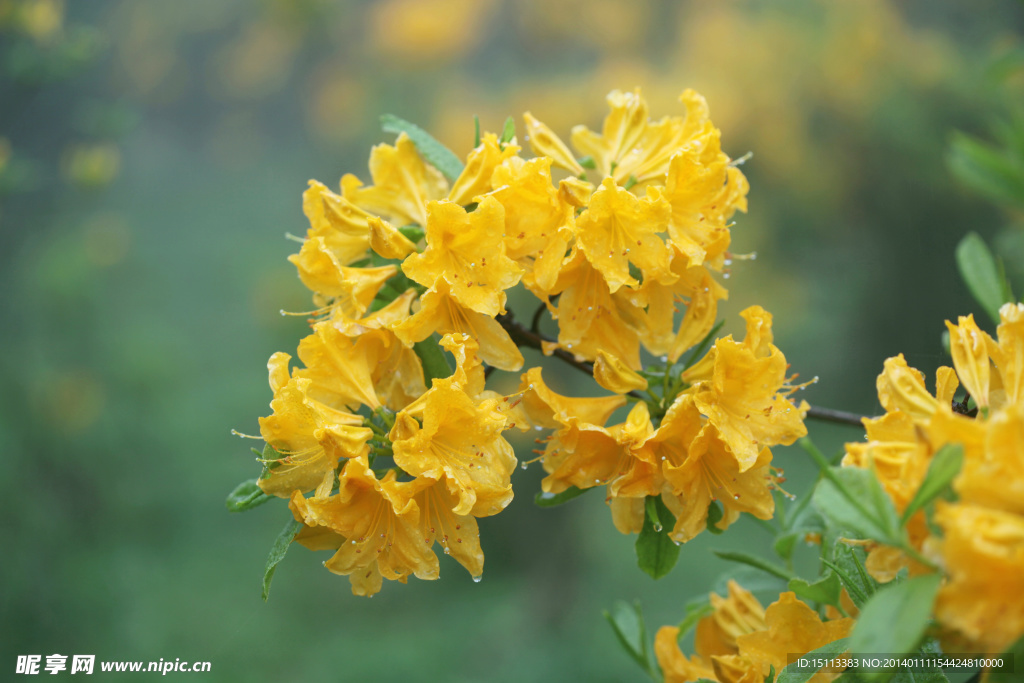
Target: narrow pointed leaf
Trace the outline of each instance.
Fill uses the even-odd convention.
[[[929,623],[934,600],[941,583],[942,575],[937,573],[889,584],[877,591],[862,609],[850,639],[851,650],[858,653],[884,653],[903,654],[913,652],[919,645]]]
[[[936,498],[949,489],[953,480],[960,471],[963,461],[963,447],[959,444],[947,444],[934,455],[925,476],[914,497],[906,508],[900,522],[904,526],[918,510],[926,506]]]
[[[246,511],[263,504],[274,498],[264,493],[259,487],[256,479],[251,479],[239,484],[228,496],[226,500],[226,508],[232,512],[239,512]]]
[[[464,168],[463,164],[454,153],[421,128],[412,123],[390,114],[386,114],[380,117],[382,129],[386,132],[398,134],[405,132],[415,145],[420,154],[425,160],[436,168],[450,181],[454,182],[459,176]]]
[[[956,261],[962,277],[973,297],[996,323],[1000,322],[999,309],[1003,303],[1003,287],[995,261],[987,245],[977,233],[971,232],[962,239],[956,249]]]
[[[276,539],[272,547],[265,567],[263,581],[262,598],[265,603],[268,599],[271,582],[277,567],[286,554],[296,534],[303,525],[299,522],[291,518],[282,530]]]

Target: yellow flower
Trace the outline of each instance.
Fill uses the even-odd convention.
[[[801,655],[849,635],[854,624],[854,619],[846,618],[823,622],[815,611],[797,599],[794,593],[786,592],[781,594],[778,600],[765,610],[766,630],[737,637],[739,653],[760,664],[761,673],[766,677],[772,665],[777,673]],[[816,683],[832,680],[840,674],[820,672],[810,679]]]
[[[512,447],[502,436],[506,423],[505,415],[497,408],[497,399],[488,399],[476,404],[456,382],[450,379],[437,380],[416,405],[420,414],[420,421],[404,410],[396,416],[396,424],[391,433],[395,463],[406,472],[417,477],[428,477],[438,481],[444,478],[456,504],[452,509],[457,515],[489,516],[501,511],[512,499],[513,494],[510,479],[516,460]]]
[[[414,144],[403,132],[398,138],[394,147],[384,144],[373,147],[368,165],[374,185],[366,188],[353,174],[347,174],[341,178],[342,195],[352,203],[399,226],[411,224],[426,225],[427,206],[430,201],[444,198],[448,193],[447,182],[439,171],[423,161]]]
[[[615,393],[624,394],[634,391],[642,391],[647,389],[648,385],[647,380],[626,366],[622,361],[605,351],[600,350],[593,366],[593,375],[596,382],[604,388]]]
[[[556,282],[569,243],[573,235],[574,216],[573,206],[564,200],[552,183],[551,172],[552,159],[544,157],[526,161],[517,156],[504,161],[493,173],[492,183],[496,188],[491,194],[505,209],[504,239],[508,257],[517,261],[529,275],[536,287],[545,292],[550,291]]]
[[[321,183],[311,180],[308,188],[303,195],[303,210],[310,222],[307,238],[299,253],[289,257],[289,261],[296,265],[303,283],[313,291],[321,291],[323,279],[329,282],[337,279],[336,270],[364,258],[369,247],[369,220],[372,216],[347,200],[331,192]]]
[[[636,370],[641,368],[639,349],[639,334],[625,322],[623,313],[633,316],[637,316],[636,307],[622,292],[613,295],[601,273],[593,267],[580,250],[575,248],[562,270],[553,292],[561,294],[557,307],[559,330],[558,342],[561,347],[588,360],[593,360],[600,350],[605,350],[623,361],[629,367]]]
[[[469,212],[453,202],[435,202],[430,204],[425,228],[427,247],[423,253],[410,255],[402,265],[404,273],[414,281],[426,287],[434,287],[437,281],[445,281],[453,298],[470,310],[492,317],[505,312],[505,290],[515,285],[520,279],[522,272],[518,265],[506,256],[503,238],[504,211],[500,203],[493,198],[484,198],[475,211]]]
[[[357,410],[362,404],[376,410],[381,404],[373,387],[372,373],[377,357],[376,349],[369,348],[370,337],[350,338],[329,322],[315,324],[313,334],[306,337],[299,343],[298,354],[306,368],[294,371],[293,376],[310,380],[308,392],[314,399],[338,409]]]
[[[420,517],[418,527],[420,536],[431,547],[435,541],[442,546],[444,553],[454,557],[474,578],[481,577],[483,570],[484,556],[480,545],[478,523],[472,515],[457,515],[453,511],[457,504],[456,500],[452,495],[447,481],[443,479],[420,490],[413,498],[420,510]]]
[[[746,195],[749,187],[745,178],[738,168],[729,165],[729,158],[721,151],[719,131],[710,127],[706,134],[691,143],[671,159],[663,195],[671,207],[669,233],[671,240],[683,256],[688,266],[708,264],[720,269],[724,255],[730,244],[730,234],[726,222],[736,210],[747,211]]]
[[[502,370],[515,371],[521,368],[524,362],[523,356],[504,328],[492,317],[467,308],[452,296],[447,281],[441,278],[420,297],[419,310],[410,317],[392,327],[395,334],[408,346],[425,339],[435,332],[442,334],[455,333],[466,333],[478,341],[480,357],[489,364]]]
[[[468,204],[478,196],[488,192],[499,184],[492,183],[492,176],[496,168],[509,159],[515,157],[520,147],[510,143],[502,147],[496,135],[489,133],[483,136],[481,144],[469,153],[465,168],[455,182],[447,199],[457,204]]]
[[[740,473],[756,465],[762,446],[781,444],[789,445],[807,433],[802,419],[808,408],[806,401],[797,406],[785,397],[793,389],[788,385],[786,374],[787,364],[782,352],[772,345],[768,356],[759,356],[744,344],[733,341],[730,336],[715,342],[712,378],[694,386],[694,402],[697,407],[719,431],[726,445],[737,458]]]
[[[995,342],[977,326],[972,315],[960,317],[956,326],[947,321],[946,325],[950,334],[950,351],[961,383],[974,399],[979,407],[984,408],[989,405],[990,371],[989,347],[994,346]]]
[[[737,457],[728,447],[712,423],[701,427],[700,417],[689,396],[684,396],[667,413],[656,433],[645,446],[656,461],[661,461],[663,474],[673,495],[663,495],[666,504],[676,517],[676,524],[670,535],[677,542],[689,541],[706,528],[708,506],[713,500],[721,503],[725,514],[717,526],[725,530],[743,511],[761,519],[771,519],[774,513],[774,499],[772,493],[775,479],[771,471],[772,454],[767,447],[761,448],[754,463],[743,470]],[[699,433],[693,434],[695,428],[700,429]]]
[[[660,629],[655,641],[655,652],[668,682],[685,682],[705,678],[723,683],[761,683],[774,666],[776,675],[797,657],[848,635],[854,623],[853,619],[846,618],[822,622],[817,613],[795,597],[791,592],[782,593],[777,601],[765,610],[751,594],[730,580],[728,599],[712,594],[711,599],[715,612],[698,623],[695,639],[696,655],[688,659],[680,651],[678,645],[678,629],[669,626]],[[824,683],[838,677],[837,673],[819,672],[809,679],[815,683]]]
[[[941,623],[967,640],[972,646],[988,653],[1001,652],[1024,634],[1024,516],[969,504],[946,504],[939,502],[935,519],[945,534],[938,545],[949,579],[941,589],[936,602],[935,613]]]
[[[654,646],[656,659],[664,675],[665,683],[688,683],[700,679],[715,680],[715,673],[711,666],[698,655],[687,657],[682,653],[678,642],[680,630],[678,627],[663,626],[657,632]]]
[[[307,492],[331,479],[340,458],[354,458],[367,455],[370,449],[367,443],[372,436],[372,431],[362,426],[362,418],[341,410],[335,410],[309,397],[311,379],[293,378],[277,388],[271,405],[273,415],[259,420],[262,438],[283,456],[265,478],[259,480],[259,485],[264,492],[281,497],[288,497],[295,491]],[[287,367],[288,354],[275,354],[270,363],[272,380],[281,376],[280,363]]]
[[[642,271],[645,279],[653,278],[667,285],[676,279],[669,270],[670,251],[657,233],[664,231],[668,226],[669,205],[655,188],[651,187],[644,198],[639,199],[630,192],[619,187],[610,178],[606,178],[599,189],[592,195],[588,209],[581,214],[576,222],[576,235],[579,246],[590,262],[604,277],[612,294],[622,286],[637,287],[638,281],[630,275],[629,265],[633,264]]]
[[[425,539],[419,527],[420,511],[413,497],[430,480],[398,483],[394,469],[378,480],[363,456],[348,462],[339,478],[338,494],[329,495],[330,487],[307,500],[298,491],[291,495],[290,507],[296,519],[309,527],[323,527],[345,539],[325,565],[333,573],[349,576],[355,595],[373,595],[380,590],[383,578],[405,582],[410,574],[427,580],[438,578],[439,570],[437,557],[431,549],[433,539]]]

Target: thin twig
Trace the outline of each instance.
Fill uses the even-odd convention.
[[[806,418],[854,426],[863,428],[863,420],[866,416],[845,411],[837,410],[815,406],[811,406],[806,413]]]

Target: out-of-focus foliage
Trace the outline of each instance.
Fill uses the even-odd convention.
[[[599,613],[618,598],[643,599],[650,624],[675,621],[690,597],[706,594],[725,562],[678,567],[658,587],[635,569],[629,541],[608,527],[603,501],[584,497],[555,510],[537,510],[526,494],[515,498],[507,515],[482,524],[490,573],[479,586],[442,561],[445,579],[358,603],[323,571],[285,558],[269,605],[259,601],[259,567],[274,539],[265,506],[242,517],[223,513],[223,494],[251,471],[251,455],[224,427],[250,431],[271,397],[260,372],[271,352],[291,346],[303,323],[274,314],[307,306],[282,235],[304,230],[299,199],[308,177],[333,178],[365,163],[365,145],[383,140],[377,116],[388,111],[434,132],[461,156],[471,147],[474,114],[491,130],[527,107],[563,137],[574,122],[597,127],[604,92],[641,86],[654,111],[670,111],[685,86],[705,93],[732,157],[755,154],[743,167],[751,182],[750,210],[733,229],[735,252],[757,251],[759,259],[734,265],[726,319],[756,301],[774,313],[776,338],[796,372],[822,380],[805,394],[810,402],[851,410],[874,411],[873,382],[883,359],[900,352],[928,375],[945,361],[936,325],[973,309],[955,268],[954,246],[971,229],[988,239],[1014,218],[953,180],[943,162],[952,129],[1004,151],[992,130],[993,115],[1009,111],[1021,83],[1017,71],[999,88],[984,80],[992,60],[1013,48],[1024,12],[1011,0],[793,1],[762,3],[566,1],[344,0],[106,0],[91,2],[0,0],[0,435],[9,455],[0,489],[5,525],[4,662],[24,653],[94,653],[108,659],[186,658],[213,661],[211,680],[346,679],[357,680],[624,680],[635,673]],[[768,540],[752,527],[748,537],[695,539],[694,557],[709,546],[752,550]],[[793,474],[803,455],[780,449],[778,462]],[[815,439],[828,449],[851,437],[844,431]],[[1023,259],[997,241],[1009,270]],[[516,490],[538,490],[528,470]]]

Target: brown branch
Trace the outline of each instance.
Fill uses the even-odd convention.
[[[840,424],[850,425],[863,428],[863,424],[862,420],[867,418],[865,416],[849,412],[820,407],[814,406],[810,406],[805,417],[812,419]]]

